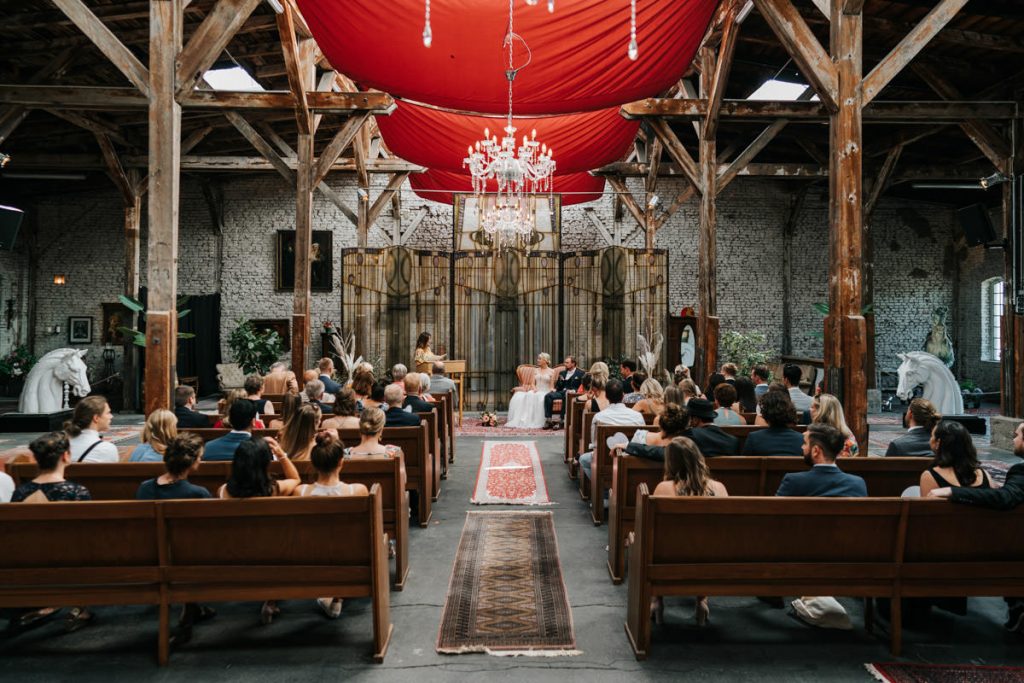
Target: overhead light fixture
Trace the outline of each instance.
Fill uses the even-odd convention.
[[[55,274],[53,277],[53,284],[57,286],[64,286],[66,283],[66,276],[63,274]]]
[[[657,194],[653,194],[647,204],[647,209],[653,209],[660,203],[660,198]]]
[[[996,185],[1004,183],[1009,180],[1005,175],[997,171],[991,175],[980,179],[979,184],[983,189],[987,189]]]
[[[989,176],[982,178],[975,182],[916,182],[911,184],[912,189],[952,189],[975,190],[986,190],[998,185],[1008,182],[1009,178],[1000,172],[996,172]]]
[[[268,5],[270,5],[273,10],[278,14],[284,14],[284,8],[279,0],[266,0]]]
[[[11,156],[5,153],[0,152],[0,168],[3,168],[7,166],[11,159]]]

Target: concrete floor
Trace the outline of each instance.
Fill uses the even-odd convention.
[[[870,681],[863,663],[890,660],[885,635],[871,636],[862,629],[862,610],[858,601],[844,600],[856,629],[846,632],[816,630],[751,598],[712,598],[711,624],[701,631],[692,626],[692,599],[669,600],[665,626],[655,628],[651,659],[641,663],[634,660],[623,629],[627,586],[612,586],[605,567],[607,527],[595,528],[563,466],[560,435],[537,439],[551,498],[562,563],[581,656],[553,658],[505,658],[481,655],[438,656],[434,647],[454,557],[469,504],[483,439],[460,437],[457,456],[428,528],[411,530],[411,570],[406,591],[390,594],[394,636],[384,665],[374,665],[370,659],[368,601],[347,601],[341,620],[326,621],[309,601],[282,602],[282,613],[270,627],[259,626],[257,603],[220,603],[216,620],[196,627],[193,642],[173,653],[169,669],[155,666],[156,614],[153,608],[97,608],[97,624],[73,634],[64,634],[57,622],[0,642],[0,680],[23,681],[142,679],[160,681],[278,681],[338,677],[372,681],[441,680],[502,680],[617,681],[626,676],[636,680],[679,678],[698,680]],[[1001,599],[972,599],[967,618],[936,611],[927,632],[905,629],[905,658],[911,661],[1024,666],[1024,639],[1001,629],[1006,612]],[[16,550],[17,541],[3,544]]]

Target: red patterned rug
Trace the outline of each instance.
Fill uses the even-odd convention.
[[[483,436],[495,438],[515,438],[545,436],[556,436],[564,439],[564,432],[560,430],[528,429],[514,429],[505,427],[506,417],[499,417],[499,427],[484,426],[479,418],[471,418],[466,416],[461,426],[456,426],[456,436]]]
[[[558,656],[577,655],[572,617],[560,566],[552,512],[482,512],[468,512],[456,557],[438,636],[436,651],[445,654],[484,653],[495,655]]]
[[[1024,683],[1024,668],[1016,667],[906,663],[873,663],[865,665],[869,673],[882,683]]]
[[[471,502],[477,504],[542,505],[550,504],[546,483],[535,442],[509,441],[488,441],[483,443],[476,483]]]

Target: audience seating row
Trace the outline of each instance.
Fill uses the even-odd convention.
[[[880,498],[734,498],[653,497],[645,483],[638,486],[635,533],[631,534],[626,631],[637,660],[645,659],[651,648],[650,599],[657,596],[779,596],[812,595],[891,599],[890,633],[892,654],[899,657],[902,641],[901,598],[915,597],[1024,595],[1024,544],[1007,541],[1018,537],[1024,521],[1024,507],[1010,512],[952,505],[937,500]],[[865,615],[865,628],[872,630],[873,614],[870,599]]]
[[[345,461],[342,477],[348,483],[362,483],[369,489],[375,484],[379,485],[384,531],[395,541],[396,553],[395,590],[403,590],[408,574],[409,512],[404,461],[400,458],[358,458]],[[66,478],[84,486],[89,490],[93,500],[103,501],[134,500],[140,482],[160,476],[165,471],[162,463],[122,463],[116,464],[74,463],[67,466],[65,473]],[[188,478],[191,483],[206,488],[214,496],[230,476],[231,462],[203,462]],[[34,462],[8,465],[8,472],[18,484],[38,477],[38,467]],[[316,472],[309,461],[295,461],[295,465],[305,484],[316,480]],[[282,469],[280,463],[272,463],[271,474],[281,475]]]
[[[17,527],[22,538],[46,539],[46,543],[21,543],[0,554],[0,607],[13,608],[147,604],[159,606],[157,660],[164,666],[169,659],[170,611],[171,603],[263,600],[314,599],[319,597],[372,598],[373,660],[383,662],[392,634],[388,580],[388,541],[383,529],[382,488],[374,483],[369,496],[313,499],[271,498],[228,501],[197,500],[94,502],[0,505],[0,529]]]
[[[625,571],[625,541],[635,525],[637,488],[642,483],[652,490],[663,479],[663,463],[632,456],[620,456],[612,464],[612,489],[609,501],[608,570],[614,584],[622,583]],[[801,458],[786,456],[720,456],[707,459],[712,477],[724,484],[730,496],[774,496],[784,476],[789,473],[806,471],[807,466]],[[845,458],[838,463],[844,471],[862,477],[865,481],[869,495],[877,497],[899,497],[907,487],[917,485],[921,474],[929,463],[928,459],[910,457],[894,458]]]

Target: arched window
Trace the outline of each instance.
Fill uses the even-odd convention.
[[[1004,305],[1004,280],[1000,277],[994,277],[982,282],[981,301],[982,318],[981,333],[981,357],[983,361],[997,362],[1001,361],[1001,328]]]

